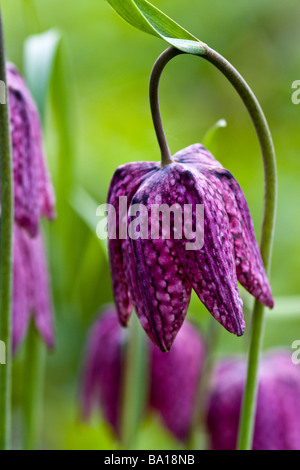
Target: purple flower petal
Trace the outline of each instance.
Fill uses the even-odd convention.
[[[40,216],[44,215],[50,219],[54,218],[54,194],[48,173],[42,146],[42,139],[40,122],[37,110],[33,100],[25,83],[12,64],[7,64],[7,77],[10,113],[10,124],[12,140],[13,158],[14,186],[15,220],[33,236],[38,233]]]
[[[120,197],[127,196],[127,209],[135,192],[143,180],[150,174],[157,169],[155,163],[133,163],[122,166],[117,169],[113,177],[110,187],[108,197],[108,203],[114,206],[116,210],[116,239],[109,238],[109,246],[110,266],[112,277],[113,288],[115,300],[120,320],[123,326],[127,326],[130,316],[132,308],[128,293],[128,283],[125,276],[123,264],[123,253],[125,242],[125,238],[120,240],[119,235],[120,222],[124,225],[127,234],[127,212],[124,213],[121,221],[119,211]],[[108,221],[109,230],[110,232],[110,218]]]
[[[30,253],[28,261],[28,268],[30,277],[31,289],[30,307],[34,317],[36,326],[41,335],[49,348],[54,348],[54,330],[53,323],[52,304],[50,296],[50,291],[48,271],[43,239],[40,232],[37,237],[30,240],[26,233],[24,238],[28,237],[27,243],[30,245]]]
[[[150,407],[159,413],[164,423],[173,434],[180,440],[184,440],[187,436],[193,416],[199,381],[203,366],[205,355],[205,347],[202,339],[198,332],[189,322],[185,322],[176,339],[171,352],[163,353],[155,346],[149,344],[150,364],[150,395],[143,411],[148,411]],[[84,419],[88,419],[96,406],[101,408],[104,418],[113,428],[118,437],[120,433],[120,419],[122,391],[122,383],[124,376],[124,366],[125,350],[127,343],[127,330],[122,329],[118,321],[116,310],[112,307],[106,309],[93,326],[89,335],[84,365],[81,392],[81,405]]]
[[[252,220],[245,197],[238,183],[227,169],[216,172],[216,177],[221,179],[223,183],[223,195],[226,205],[226,209],[229,217],[231,230],[234,241],[234,248],[235,252],[237,276],[239,281],[247,291],[262,303],[268,307],[273,309],[274,303],[270,286],[266,275],[260,251],[256,239]]]
[[[166,426],[175,436],[179,440],[184,441],[188,436],[193,417],[195,410],[195,404],[205,357],[205,348],[204,343],[198,332],[190,323],[186,321],[177,336],[171,351],[167,353],[163,353],[153,345],[151,349],[151,377],[150,400],[151,406],[159,412]]]
[[[109,307],[92,328],[89,338],[84,368],[81,396],[82,409],[84,418],[88,420],[95,404],[100,405],[103,411],[104,416],[114,430],[117,435],[119,434],[121,390],[122,370],[122,349],[123,339],[122,330],[119,324],[117,313],[115,309]]]
[[[13,325],[12,332],[12,343],[13,353],[16,353],[18,346],[25,337],[30,319],[30,313],[28,293],[27,285],[28,279],[27,260],[26,253],[23,249],[23,244],[22,229],[16,224],[14,225],[13,240],[13,283],[12,294],[13,298],[12,307],[12,321]]]
[[[163,196],[166,188],[166,169],[157,172],[147,179],[137,192],[132,200],[132,204],[143,204],[147,209],[147,219],[145,223],[148,227],[148,239],[139,238],[135,240],[129,237],[128,246],[131,248],[127,251],[130,274],[131,272],[130,294],[143,328],[162,351],[168,351],[171,347],[174,340],[184,320],[190,300],[191,288],[179,261],[171,239],[151,239],[150,233],[154,223],[161,225],[159,220],[155,221],[149,217],[152,205],[158,203],[162,205],[165,201]]]
[[[299,397],[300,393],[300,375],[298,366],[292,363],[290,353],[281,351],[266,355],[261,362],[259,374],[259,385],[253,447],[254,450],[300,450],[300,431],[299,427],[300,413]],[[207,420],[209,432],[211,437],[211,445],[214,450],[234,450],[236,447],[241,405],[246,375],[246,361],[235,359],[223,361],[216,370],[209,399]]]
[[[49,348],[54,347],[54,339],[52,309],[49,291],[49,285],[47,267],[45,257],[42,235],[38,234],[35,238],[31,238],[27,231],[15,224],[14,229],[13,260],[13,350],[15,353],[19,345],[25,337],[31,317],[33,317],[37,328]]]
[[[174,240],[175,249],[180,262],[191,285],[201,300],[213,316],[229,331],[239,336],[243,334],[245,325],[242,308],[242,301],[238,290],[234,259],[234,255],[228,219],[220,190],[189,164],[176,164],[169,171],[170,186],[164,184],[164,190],[167,194],[172,192],[172,203],[176,202],[182,206],[189,203],[193,208],[193,220],[195,224],[195,208],[197,204],[204,204],[204,243],[202,250],[187,250],[186,244],[190,241],[185,238],[181,240]],[[203,230],[198,226],[197,231]],[[172,188],[171,186],[173,181],[175,182]]]
[[[157,240],[152,235],[152,228],[161,229],[162,224],[161,220],[152,221],[152,225],[148,225],[148,234],[126,240],[110,241],[110,256],[115,298],[122,323],[127,324],[132,303],[136,309],[142,325],[152,340],[164,351],[170,348],[183,322],[188,307],[191,286],[212,315],[229,331],[238,335],[243,335],[245,325],[242,308],[243,304],[238,290],[237,279],[253,295],[260,301],[269,307],[273,306],[272,295],[255,237],[252,221],[245,198],[238,184],[227,170],[199,143],[179,152],[173,157],[175,162],[162,168],[155,164],[138,163],[126,165],[117,171],[111,184],[108,202],[112,202],[115,208],[120,195],[128,197],[130,212],[137,203],[145,206],[149,215],[154,204],[180,207],[185,216],[186,204],[192,211],[190,230],[195,237],[190,240],[185,232],[182,238],[178,237],[174,213],[171,220],[172,229],[169,235],[161,234]],[[189,249],[188,244],[194,243],[204,228],[204,247]],[[197,208],[200,204],[204,206],[204,222],[197,219]],[[128,218],[128,229],[135,221],[132,213]],[[123,223],[126,218],[125,213],[122,218]]]
[[[265,271],[259,247],[257,243],[252,220],[246,199],[240,186],[231,173],[227,170],[200,144],[196,144],[176,154],[174,158],[183,163],[191,163],[197,166],[200,172],[217,187],[219,187],[229,219],[230,228],[233,238],[237,277],[239,281],[245,289],[266,306],[272,308],[274,305],[271,289]]]

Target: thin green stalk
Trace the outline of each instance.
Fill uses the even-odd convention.
[[[132,315],[131,324],[129,328],[129,339],[126,343],[125,348],[125,364],[123,382],[123,390],[121,416],[121,442],[124,449],[131,450],[135,448],[138,429],[146,401],[146,396],[148,388],[148,361],[147,363],[148,350],[143,331],[136,316]]]
[[[38,446],[38,439],[41,421],[41,410],[44,380],[46,352],[44,343],[35,327],[33,320],[31,322],[26,341],[26,348],[24,374],[24,416],[26,432],[24,434],[24,450],[36,450]]]
[[[260,143],[264,166],[265,189],[264,208],[260,248],[266,272],[268,275],[270,272],[271,258],[275,225],[277,194],[277,180],[276,161],[274,147],[269,127],[263,112],[254,94],[247,84],[237,71],[221,56],[213,50],[208,49],[208,53],[205,58],[219,69],[230,81],[241,97],[252,119]],[[249,450],[252,448],[258,384],[258,371],[264,335],[264,326],[265,320],[264,311],[264,307],[260,302],[255,301],[252,320],[252,327],[249,354],[248,355],[248,366],[247,377],[243,401],[239,433],[238,450]]]
[[[170,47],[161,54],[155,63],[151,74],[149,92],[150,104],[154,126],[157,138],[161,152],[161,162],[163,167],[173,162],[170,150],[166,140],[165,134],[163,128],[160,109],[159,100],[159,89],[160,79],[163,71],[168,62],[178,55],[182,54],[184,53],[173,47]]]
[[[6,101],[6,104],[0,104],[0,159],[1,200],[0,265],[0,340],[5,342],[6,348],[6,365],[0,365],[0,450],[10,449],[11,420],[11,327],[12,285],[12,247],[13,225],[13,185],[12,168],[8,105]],[[0,14],[0,78],[6,85],[6,65],[4,39],[1,12]]]
[[[275,153],[271,134],[264,114],[253,92],[239,73],[228,61],[215,51],[207,46],[206,51],[200,57],[208,61],[221,71],[224,76],[229,80],[242,99],[252,119],[260,145],[263,159],[265,184],[264,211],[260,246],[262,257],[267,275],[270,271],[271,257],[275,225],[277,193],[277,178]],[[239,434],[239,441],[238,448],[247,450],[252,448],[258,381],[258,370],[264,332],[264,307],[257,300],[254,306],[250,346],[248,361],[248,368]],[[158,98],[158,90],[154,88],[158,86],[160,77],[164,68],[171,59],[182,52],[170,47],[159,58],[154,67],[150,84],[150,98],[153,120],[163,158],[162,162],[164,165],[164,158],[168,159],[170,164],[171,159],[166,152],[167,145],[161,121]]]

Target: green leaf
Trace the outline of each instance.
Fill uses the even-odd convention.
[[[41,34],[31,36],[26,39],[24,46],[24,73],[26,81],[37,104],[42,122],[44,121],[45,115],[46,103],[48,95],[49,86],[54,66],[56,56],[61,37],[60,31],[53,29]]]
[[[133,26],[142,31],[163,39],[173,46],[182,51],[194,54],[205,54],[206,50],[205,44],[199,40],[146,0],[107,0],[110,5],[115,9],[120,16]]]
[[[81,187],[78,186],[74,188],[70,198],[70,204],[73,209],[77,214],[85,223],[88,228],[96,235],[96,229],[98,221],[96,214],[98,205],[96,201]],[[105,239],[105,234],[103,234],[103,239],[99,239],[101,246],[102,246],[104,255],[108,260],[108,250],[107,243]]]
[[[227,123],[225,119],[220,119],[220,120],[216,122],[213,126],[210,127],[204,136],[202,140],[203,145],[207,148],[209,148],[214,140],[219,129],[227,127]]]

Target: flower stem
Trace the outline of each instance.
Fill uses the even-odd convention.
[[[0,365],[0,450],[6,450],[10,448],[11,406],[11,317],[12,295],[12,247],[13,225],[13,188],[12,165],[8,105],[6,100],[6,104],[0,104],[0,159],[1,200],[0,265],[0,340],[5,342],[6,348],[6,365]],[[4,39],[1,13],[0,11],[0,74],[1,84],[6,83],[6,65]]]
[[[269,275],[270,269],[275,223],[277,195],[277,182],[276,161],[274,147],[270,131],[264,114],[253,92],[239,73],[225,58],[209,47],[205,45],[205,52],[200,57],[208,61],[221,71],[224,76],[228,79],[240,96],[249,113],[254,125],[260,145],[263,159],[265,186],[264,209],[260,248],[266,272]],[[254,306],[250,346],[248,360],[248,368],[239,433],[239,440],[238,449],[247,450],[252,448],[254,424],[258,383],[258,370],[264,334],[264,307],[260,302],[256,301]],[[158,91],[153,91],[153,87],[158,87],[161,74],[164,68],[171,59],[182,52],[171,47],[166,50],[157,61],[152,72],[154,76],[150,90],[151,104],[154,123],[162,153],[167,146],[161,122],[158,100]]]
[[[173,47],[170,47],[162,53],[155,63],[151,73],[149,94],[150,100],[150,104],[154,126],[158,141],[161,152],[161,162],[163,167],[173,162],[170,150],[167,143],[163,128],[160,110],[159,99],[159,85],[161,76],[164,69],[168,62],[173,58],[184,53]]]
[[[45,346],[39,334],[36,329],[33,321],[31,321],[26,342],[26,351],[24,373],[24,413],[25,424],[24,445],[25,450],[36,450],[38,441],[41,412],[41,407],[45,367]]]
[[[276,161],[274,147],[269,127],[263,112],[255,96],[252,91],[244,80],[231,64],[216,52],[208,48],[208,54],[204,57],[219,69],[229,80],[241,97],[251,117],[260,143],[264,166],[265,187],[264,210],[260,247],[266,273],[270,273],[271,258],[275,225],[277,194],[277,180]],[[264,334],[264,308],[262,304],[256,300],[254,305],[250,346],[248,358],[248,367],[239,432],[239,437],[238,448],[241,450],[249,450],[252,448],[258,384],[258,371],[263,340]]]

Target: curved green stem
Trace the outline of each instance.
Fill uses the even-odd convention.
[[[12,247],[13,225],[13,184],[9,119],[8,103],[4,104],[0,104],[0,159],[1,200],[0,265],[0,340],[5,342],[6,348],[6,365],[0,365],[0,450],[9,449],[10,445],[11,397],[11,309],[12,301],[11,297],[12,289]],[[2,82],[6,84],[6,62],[1,13],[0,14],[0,78]]]
[[[275,153],[271,134],[264,114],[253,92],[237,70],[224,58],[214,50],[206,46],[206,50],[201,57],[213,64],[231,83],[242,99],[249,113],[254,125],[260,145],[264,164],[265,191],[264,208],[260,248],[266,272],[269,274],[270,269],[275,223],[277,192],[277,178]],[[258,381],[258,370],[264,332],[264,306],[256,300],[254,308],[248,364],[247,378],[243,403],[239,434],[239,449],[251,449],[252,445]],[[154,124],[162,154],[166,156],[165,150],[167,146],[161,122],[158,100],[158,91],[154,89],[159,83],[160,76],[164,68],[171,59],[182,52],[170,47],[160,56],[153,69],[150,89],[151,105]]]
[[[216,52],[212,49],[208,48],[205,58],[219,69],[231,83],[239,94],[243,101],[251,117],[260,143],[264,166],[265,191],[263,220],[262,227],[260,248],[266,272],[269,274],[270,270],[275,223],[277,194],[277,180],[276,161],[274,147],[269,127],[263,112],[255,96],[250,88],[245,81],[232,65]],[[264,306],[256,300],[254,305],[250,346],[248,358],[248,369],[241,416],[238,447],[241,450],[248,450],[252,448],[256,403],[258,384],[258,371],[264,334]]]
[[[170,60],[178,55],[182,54],[184,53],[174,47],[170,47],[162,53],[155,63],[151,73],[149,94],[150,100],[150,104],[154,126],[160,148],[161,152],[161,162],[163,167],[173,162],[168,144],[167,143],[163,128],[160,110],[159,99],[159,86],[161,75],[165,67]]]

